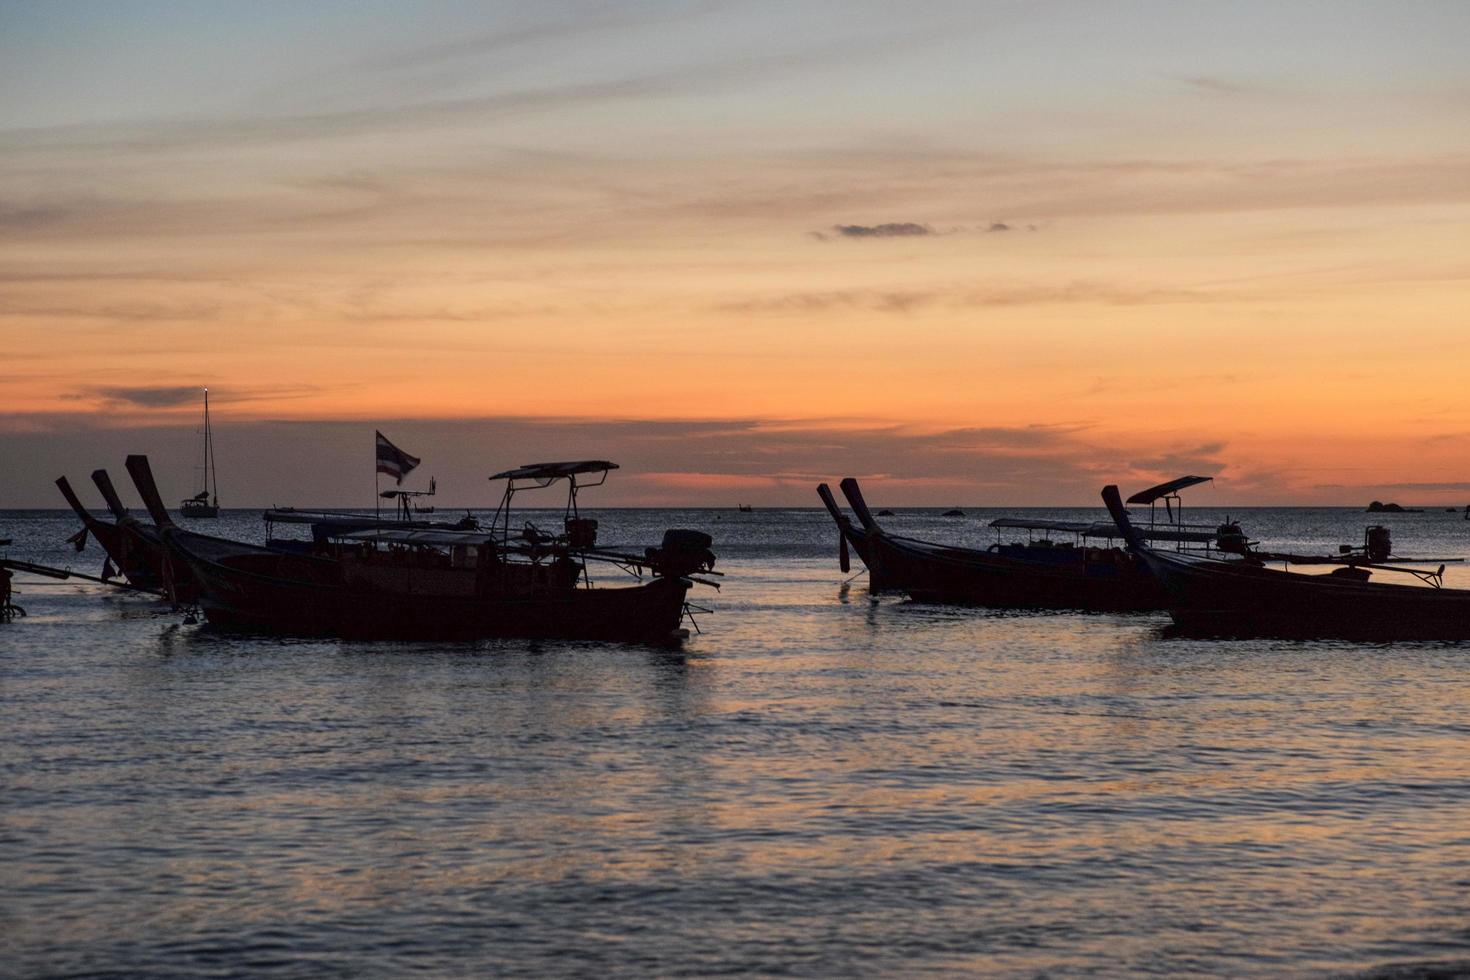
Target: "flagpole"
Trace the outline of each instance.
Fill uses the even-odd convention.
[[[374,502],[375,508],[375,520],[380,520],[380,514],[379,510],[380,506],[380,475],[377,463],[377,441],[378,435],[375,431],[374,458],[375,480]]]

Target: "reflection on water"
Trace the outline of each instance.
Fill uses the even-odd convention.
[[[861,578],[844,586],[824,514],[759,512],[720,521],[726,585],[684,652],[568,643],[357,644],[212,636],[148,601],[68,584],[24,584],[30,619],[0,629],[0,689],[7,734],[0,742],[0,906],[8,972],[267,973],[364,975],[726,972],[1303,975],[1359,972],[1383,963],[1470,958],[1470,843],[1462,818],[1470,801],[1470,658],[1465,646],[1167,640],[1159,617],[985,612],[869,598]],[[711,522],[697,514],[618,512],[597,516],[630,540]],[[5,525],[31,555],[51,558],[71,519],[31,518]],[[1432,527],[1396,533],[1448,554],[1463,552],[1464,527]],[[1314,512],[1320,546],[1362,515]],[[924,515],[899,517],[932,534],[988,534]],[[1259,512],[1247,522],[1290,530],[1294,512]]]

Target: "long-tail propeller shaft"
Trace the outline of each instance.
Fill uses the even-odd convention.
[[[55,482],[60,491],[76,514],[85,524],[90,525],[95,519],[82,504],[65,476],[57,477]]]
[[[1129,548],[1135,550],[1145,546],[1145,542],[1141,534],[1133,525],[1120,495],[1117,485],[1107,485],[1102,491],[1101,496],[1114,522]]]
[[[855,478],[849,477],[841,480],[840,487],[861,524],[866,530],[873,531],[878,530],[879,526],[867,505],[857,482]]]
[[[168,514],[160,495],[146,455],[133,454],[126,458],[126,467],[151,517],[159,528],[171,527],[174,523]]]
[[[818,494],[839,528],[839,563],[841,571],[845,574],[850,571],[850,560],[847,537],[848,519],[842,514],[828,485],[822,482],[817,488]]]
[[[102,495],[109,509],[115,518],[120,521],[125,519],[129,516],[127,510],[122,503],[106,469],[96,469],[91,475],[93,481]]]

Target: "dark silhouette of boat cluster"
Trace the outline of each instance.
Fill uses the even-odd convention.
[[[1029,540],[974,549],[917,540],[888,531],[872,515],[854,478],[843,479],[840,487],[858,521],[844,514],[825,483],[816,490],[839,528],[839,562],[844,573],[850,570],[849,548],[866,565],[871,591],[905,593],[915,600],[1010,608],[1115,611],[1168,610],[1177,634],[1222,637],[1348,638],[1365,640],[1470,639],[1470,591],[1443,587],[1444,563],[1463,559],[1412,559],[1394,555],[1387,527],[1369,527],[1361,547],[1343,546],[1336,555],[1298,555],[1261,550],[1233,520],[1213,527],[1184,523],[1180,491],[1211,479],[1189,475],[1134,494],[1127,503],[1149,506],[1149,518],[1140,522],[1127,510],[1116,485],[1101,492],[1111,520],[1085,523],[1001,518],[990,523],[999,530],[1027,530]],[[1371,581],[1374,572],[1395,573],[1418,583]],[[1289,570],[1293,566],[1334,565],[1326,575]],[[1158,504],[1163,504],[1166,518],[1159,521]]]
[[[598,523],[578,512],[578,492],[603,483],[616,464],[603,460],[531,464],[494,475],[506,488],[488,529],[467,512],[461,521],[431,521],[411,502],[434,491],[385,491],[397,508],[394,516],[280,509],[266,512],[266,544],[257,545],[204,534],[175,524],[165,508],[146,457],[134,455],[126,467],[146,507],[148,521],[126,511],[105,469],[91,474],[113,520],[96,517],[85,508],[64,476],[56,484],[84,526],[70,540],[80,552],[92,536],[108,555],[99,580],[165,596],[219,628],[290,635],[413,639],[512,636],[651,642],[683,638],[692,585],[717,586],[711,537],[697,530],[669,529],[659,546],[633,552],[598,546]],[[1445,560],[1396,556],[1387,527],[1369,526],[1361,546],[1342,546],[1335,555],[1299,555],[1265,550],[1229,518],[1217,525],[1186,524],[1181,492],[1212,478],[1186,475],[1132,495],[1126,504],[1149,508],[1146,517],[1129,511],[1115,485],[1101,492],[1109,520],[1084,522],[1001,517],[989,526],[1023,540],[999,541],[983,549],[920,540],[896,533],[872,513],[855,478],[839,482],[855,520],[844,512],[825,483],[816,491],[839,528],[839,566],[848,573],[854,551],[868,571],[870,591],[903,593],[917,601],[1028,609],[1169,613],[1177,633],[1202,636],[1338,637],[1365,640],[1470,639],[1470,590],[1444,588]],[[566,510],[557,529],[512,525],[511,504],[518,491],[565,485]],[[419,463],[378,434],[379,471],[399,476]],[[2,559],[0,567],[65,577],[93,577]],[[310,539],[275,537],[275,525],[306,525]],[[620,587],[600,581],[609,570],[624,580]]]
[[[92,472],[92,478],[114,520],[110,522],[94,517],[82,504],[65,476],[58,478],[56,484],[69,505],[83,523],[83,528],[69,540],[78,552],[83,551],[88,533],[97,541],[107,556],[101,578],[108,582],[121,573],[129,584],[140,590],[160,592],[164,590],[170,565],[165,561],[165,549],[159,528],[144,523],[131,515],[123,505],[105,468]]]
[[[602,460],[533,464],[494,475],[506,488],[490,528],[480,528],[472,518],[453,523],[405,518],[407,507],[393,517],[277,510],[266,513],[269,522],[309,524],[311,540],[274,539],[257,545],[199,533],[176,524],[166,510],[146,456],[129,456],[125,464],[152,520],[147,524],[122,507],[105,470],[92,474],[115,519],[109,523],[88,513],[64,477],[56,481],[84,527],[72,540],[80,551],[90,533],[108,554],[101,582],[122,575],[129,587],[161,593],[182,607],[199,610],[212,627],[273,634],[381,639],[463,639],[487,637],[536,637],[658,643],[682,640],[690,587],[697,583],[716,587],[711,537],[699,531],[670,529],[659,546],[635,554],[597,546],[597,522],[578,514],[578,491],[603,483],[616,464]],[[528,523],[513,529],[511,503],[517,491],[566,485],[566,510],[561,529],[545,530]],[[610,586],[601,580],[609,572],[625,584]]]

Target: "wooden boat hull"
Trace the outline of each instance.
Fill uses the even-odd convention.
[[[845,523],[840,526],[840,532],[852,550],[868,570],[869,589],[874,592],[893,591],[902,591],[901,587],[890,579],[887,569],[879,560],[873,533],[849,523]]]
[[[93,475],[119,518],[115,523],[99,520],[86,510],[64,476],[56,479],[56,485],[86,529],[102,548],[115,568],[125,576],[130,584],[143,590],[162,590],[166,583],[166,556],[161,538],[155,529],[146,527],[126,516],[104,471],[98,471]]]
[[[117,524],[119,553],[123,561],[114,561],[133,585],[163,592],[165,596],[180,604],[192,604],[198,600],[198,586],[187,565],[173,558],[166,547],[162,536],[157,528],[129,518]]]
[[[1158,584],[1137,561],[1117,549],[1078,549],[1069,554],[1059,553],[1044,561],[1024,560],[996,552],[946,547],[870,531],[864,544],[870,554],[863,556],[876,587],[905,592],[918,601],[1013,608],[1074,609],[1100,611],[1148,611],[1164,608],[1164,596]]]
[[[178,566],[171,567],[162,540],[156,529],[129,519],[114,524],[95,520],[87,525],[89,531],[130,584],[144,590],[166,591],[172,574],[174,587],[184,591],[191,582],[186,574],[178,574]]]
[[[407,640],[519,637],[665,643],[677,638],[689,583],[681,578],[656,578],[644,584],[625,588],[567,589],[522,596],[428,593],[403,589],[383,590],[345,583],[339,561],[280,552],[173,529],[166,535],[171,553],[186,564],[199,584],[199,603],[211,626],[223,629],[284,635]]]
[[[868,570],[871,591],[903,591],[918,601],[1011,608],[1116,611],[1144,611],[1164,608],[1163,591],[1137,560],[1119,549],[1079,548],[1032,545],[1008,545],[986,550],[951,547],[888,534],[870,512],[855,478],[845,478],[840,486],[859,521],[855,524],[840,511],[826,483],[816,489],[848,547],[857,553]]]
[[[1373,641],[1470,639],[1470,591],[1397,584],[1353,581],[1325,575],[1310,575],[1236,562],[1199,561],[1145,549],[1139,554],[1165,589],[1169,612],[1178,632],[1187,635],[1226,637],[1334,638]]]

